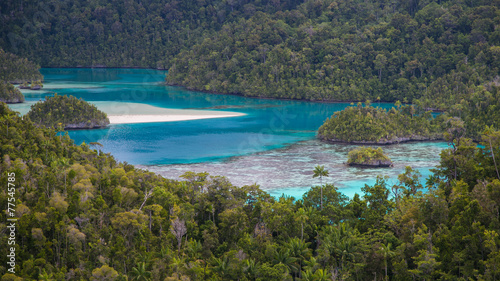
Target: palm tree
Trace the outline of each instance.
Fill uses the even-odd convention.
[[[329,274],[327,270],[319,269],[314,273],[314,280],[319,281],[326,281],[330,279]]]
[[[308,220],[309,216],[308,218],[306,211],[302,208],[299,208],[299,209],[296,214],[297,215],[295,219],[297,221],[301,223],[301,240],[303,240],[303,229],[304,223]]]
[[[298,269],[295,263],[297,259],[293,257],[290,256],[290,252],[287,248],[287,250],[276,251],[274,257],[273,263],[276,265],[277,264],[281,264],[285,265],[289,272],[295,273]],[[292,274],[293,279],[295,280],[295,276],[296,275]]]
[[[172,260],[171,265],[173,268],[174,266],[177,276],[179,276],[179,271],[180,267],[184,266],[184,264],[185,264],[183,259],[174,257]]]
[[[220,277],[224,278],[229,272],[229,258],[226,256],[222,257],[224,258],[214,258],[214,271],[218,272],[220,273]]]
[[[140,262],[137,266],[132,269],[132,273],[134,276],[135,277],[131,280],[135,280],[142,281],[140,280],[148,281],[152,279],[150,277],[152,273],[146,270],[146,265],[144,262]]]
[[[314,172],[313,177],[314,178],[318,177],[320,178],[321,190],[321,199],[320,204],[322,210],[323,207],[323,192],[322,177],[328,177],[329,173],[328,174],[328,170],[325,170],[324,166],[317,165],[313,171]]]
[[[245,260],[244,272],[249,276],[251,280],[255,280],[256,276],[258,271],[259,263],[254,260],[256,259],[247,259],[249,260]]]
[[[378,252],[384,256],[385,274],[386,278],[384,279],[388,280],[388,258],[393,257],[395,254],[395,252],[391,250],[392,243],[388,243],[387,245],[382,244],[380,247]]]
[[[311,251],[308,246],[310,245],[310,243],[306,243],[302,240],[299,240],[299,239],[295,237],[290,239],[286,246],[286,247],[289,251],[290,256],[294,258],[299,262],[299,266],[298,270],[299,274],[301,274],[303,261],[307,260],[311,255]]]
[[[39,280],[50,281],[54,280],[53,278],[53,274],[48,274],[44,268],[43,270],[39,275]]]

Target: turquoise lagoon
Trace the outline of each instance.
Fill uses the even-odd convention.
[[[40,70],[45,77],[44,92],[25,91],[27,103],[10,107],[23,113],[29,111],[29,105],[53,93],[76,96],[104,108],[113,109],[113,114],[126,114],[132,111],[129,106],[134,105],[134,114],[145,104],[162,108],[212,110],[239,112],[246,115],[237,117],[170,122],[111,125],[106,129],[69,131],[69,135],[78,143],[100,142],[103,146],[102,150],[111,153],[115,158],[158,173],[168,178],[177,178],[186,171],[208,172],[212,175],[226,176],[234,185],[258,184],[265,190],[276,196],[283,194],[299,197],[313,185],[319,184],[319,180],[312,178],[312,171],[316,165],[324,165],[330,171],[330,177],[323,179],[323,183],[334,183],[346,195],[351,196],[366,184],[373,184],[377,175],[389,176],[389,183],[396,181],[397,176],[408,165],[418,169],[424,177],[430,174],[429,169],[438,164],[440,151],[448,146],[443,142],[408,143],[383,147],[394,162],[396,167],[385,169],[363,169],[347,167],[343,164],[352,145],[326,144],[315,139],[317,129],[327,117],[351,104],[345,103],[323,103],[249,98],[238,96],[211,94],[187,90],[183,88],[162,85],[166,71],[138,69],[109,69],[53,68]],[[379,106],[388,108],[393,105],[383,103]]]

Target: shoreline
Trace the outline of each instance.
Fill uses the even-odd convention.
[[[347,100],[343,101],[333,100],[315,100],[303,99],[283,98],[265,97],[251,96],[247,96],[241,93],[223,93],[199,89],[192,88],[187,86],[175,83],[169,83],[165,81],[160,83],[166,86],[177,87],[186,89],[186,90],[217,95],[228,95],[248,98],[257,99],[277,100],[292,101],[306,102],[319,103],[357,103],[359,102],[364,103],[367,101],[355,100]],[[54,68],[77,69],[138,69],[158,71],[166,71],[168,74],[168,69],[146,67],[130,66],[113,67],[103,66],[77,66],[69,67],[45,66],[40,68]],[[371,104],[378,103],[394,104],[396,101],[381,101],[383,100],[376,102],[371,100]],[[444,112],[444,110],[435,109],[431,109],[432,112]],[[406,103],[400,102],[403,104],[412,104],[410,103]]]
[[[224,114],[202,115],[182,114],[150,115],[107,115],[110,122],[110,125],[121,124],[152,123],[161,122],[171,122],[180,121],[199,120],[204,119],[223,118],[243,116],[246,114],[233,113],[235,114]]]

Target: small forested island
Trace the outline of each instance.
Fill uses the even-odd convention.
[[[43,86],[41,82],[43,77],[39,71],[39,66],[32,62],[24,58],[21,58],[14,54],[6,52],[0,47],[0,101],[7,103],[20,103],[24,102],[24,97],[22,93],[12,85],[15,84],[26,83],[30,82],[31,84],[30,89],[39,89]]]
[[[409,141],[434,140],[442,139],[443,123],[445,116],[441,116],[433,118],[430,112],[426,112],[413,105],[398,106],[387,111],[385,109],[372,107],[369,103],[364,107],[359,103],[354,107],[348,107],[341,111],[334,113],[330,119],[329,117],[318,130],[318,138],[325,141],[334,142],[339,142],[355,144],[391,144]]]
[[[20,103],[24,102],[25,99],[23,94],[10,83],[4,81],[0,81],[0,102],[11,103]]]
[[[389,167],[393,165],[391,160],[388,156],[384,154],[383,150],[379,147],[375,149],[371,147],[366,147],[362,146],[364,147],[359,147],[349,151],[347,165],[351,166],[364,167]]]
[[[46,97],[46,100],[32,105],[30,111],[25,115],[36,124],[56,128],[61,127],[65,129],[84,129],[101,128],[110,124],[109,120],[104,112],[98,110],[96,106],[76,97],[60,95],[55,94],[53,97]]]

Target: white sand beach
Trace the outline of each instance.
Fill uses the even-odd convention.
[[[127,102],[103,101],[96,101],[92,102],[97,108],[107,114],[111,124],[143,123],[180,121],[215,118],[224,118],[242,116],[246,114],[242,113],[225,111],[206,110],[184,109],[174,109],[158,107],[146,104]],[[15,104],[9,104],[10,108],[21,113],[22,116],[29,111],[32,104],[36,103],[38,101],[26,101],[25,103]]]
[[[107,114],[111,124],[144,123],[181,121],[202,119],[235,117],[244,115],[246,114],[236,112],[205,110],[180,109],[163,108],[140,103],[120,102],[91,102],[94,104],[101,110]]]
[[[199,114],[195,115],[189,115],[183,114],[173,115],[108,115],[111,124],[116,124],[139,123],[164,122],[180,121],[193,120],[203,119],[218,118],[232,117],[244,115],[245,114],[236,114],[232,114],[204,115]]]

